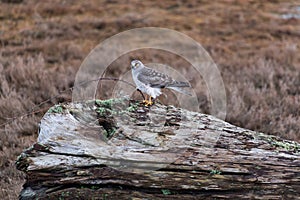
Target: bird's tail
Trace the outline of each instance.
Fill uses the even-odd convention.
[[[173,82],[166,87],[191,87],[191,85],[187,82],[179,81],[175,81]]]
[[[168,88],[176,91],[182,93],[186,95],[192,96],[192,94],[188,91],[182,88],[184,86],[179,87],[181,86],[176,86],[178,87],[174,86],[176,87],[171,86],[173,87],[168,87]],[[189,87],[187,86],[186,86],[184,87]]]

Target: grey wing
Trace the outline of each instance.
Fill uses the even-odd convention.
[[[159,72],[155,70],[148,68],[144,68],[139,74],[137,77],[138,80],[151,87],[157,88],[174,87],[190,87],[190,84],[186,82],[183,82],[177,81],[173,79],[167,75]]]
[[[172,81],[172,79],[168,76],[162,73],[161,73],[149,68],[145,68],[138,74],[137,79],[143,83],[150,86],[151,87],[159,88],[163,88],[167,86],[168,83]]]

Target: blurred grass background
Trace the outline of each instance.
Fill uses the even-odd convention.
[[[106,38],[122,31],[138,27],[145,27],[149,26],[170,28],[184,33],[198,41],[210,54],[220,69],[226,89],[228,108],[226,121],[242,127],[280,136],[286,139],[300,141],[300,56],[299,48],[300,34],[300,5],[298,0],[246,1],[241,0],[199,1],[193,0],[189,1],[185,0],[144,1],[134,0],[118,1],[114,0],[98,1],[62,0],[43,1],[33,0],[0,0],[0,114],[0,124],[15,120],[0,127],[0,177],[0,199],[16,199],[24,181],[24,176],[14,168],[15,158],[26,148],[36,141],[37,135],[38,123],[45,112],[52,104],[71,100],[71,93],[59,93],[73,85],[76,72],[83,60],[94,47]],[[149,62],[165,62],[172,66],[178,66],[187,64],[175,56],[156,53],[148,54],[139,51],[138,57]],[[110,73],[114,75],[121,74],[120,65],[129,68],[130,55],[120,60],[115,62]],[[200,108],[202,112],[209,113],[209,98],[206,91],[199,93]],[[38,107],[37,112],[31,115],[20,117],[25,113],[31,112],[36,105],[56,95],[60,96]]]

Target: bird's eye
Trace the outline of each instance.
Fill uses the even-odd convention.
[[[132,61],[131,64],[132,68],[139,68],[141,66],[141,62],[140,62],[136,60]]]

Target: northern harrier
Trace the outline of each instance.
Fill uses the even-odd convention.
[[[133,79],[138,89],[149,96],[149,101],[145,98],[144,103],[148,106],[153,104],[151,98],[155,98],[159,96],[161,93],[161,89],[164,88],[168,88],[184,94],[190,95],[188,92],[183,90],[182,88],[187,87],[191,87],[189,83],[187,82],[177,81],[167,75],[150,68],[146,67],[141,61],[137,60],[132,60],[131,65]]]

